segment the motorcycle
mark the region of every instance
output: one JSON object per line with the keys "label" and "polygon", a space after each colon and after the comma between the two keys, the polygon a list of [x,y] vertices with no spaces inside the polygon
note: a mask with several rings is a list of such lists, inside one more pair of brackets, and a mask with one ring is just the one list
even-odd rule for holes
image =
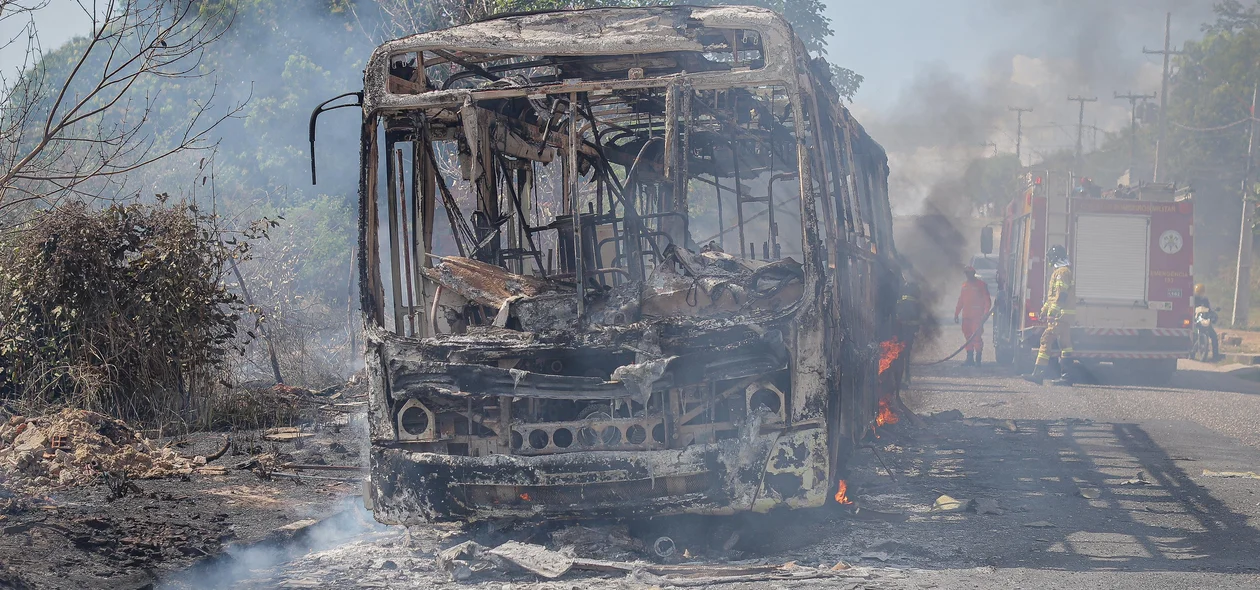
{"label": "motorcycle", "polygon": [[1213,333],[1216,314],[1211,308],[1205,306],[1195,307],[1194,312],[1191,359],[1206,362],[1210,362],[1215,360],[1213,352],[1211,333]]}

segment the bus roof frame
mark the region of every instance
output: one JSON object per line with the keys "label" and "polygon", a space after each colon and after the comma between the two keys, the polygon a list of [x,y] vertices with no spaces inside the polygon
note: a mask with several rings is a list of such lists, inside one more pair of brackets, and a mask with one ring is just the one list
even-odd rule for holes
{"label": "bus roof frame", "polygon": [[[774,85],[784,86],[791,97],[810,85],[802,83],[796,60],[809,56],[785,19],[769,9],[747,6],[658,6],[633,8],[599,8],[570,11],[557,10],[504,15],[456,27],[417,34],[386,42],[374,51],[365,69],[363,113],[437,108],[479,101],[532,95],[608,91],[660,87],[685,81],[697,90]],[[585,81],[580,79],[543,85],[480,89],[435,90],[416,94],[401,94],[388,92],[389,58],[394,55],[435,50],[516,55],[609,56],[704,50],[686,31],[696,27],[753,30],[762,36],[764,66],[757,69],[676,74],[640,79]]]}

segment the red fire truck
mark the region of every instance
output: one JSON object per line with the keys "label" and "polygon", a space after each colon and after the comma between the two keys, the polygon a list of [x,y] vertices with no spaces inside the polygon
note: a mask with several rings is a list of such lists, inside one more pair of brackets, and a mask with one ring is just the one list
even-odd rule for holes
{"label": "red fire truck", "polygon": [[[1177,358],[1188,358],[1192,342],[1191,332],[1193,275],[1193,203],[1189,191],[1167,184],[1142,184],[1101,194],[1086,182],[1084,188],[1065,173],[1037,172],[1026,174],[1024,191],[1007,206],[1000,236],[998,286],[993,322],[993,339],[999,363],[1014,363],[1023,374],[1030,371],[1045,323],[1040,315],[1050,271],[1043,259],[1049,246],[1065,245],[1073,266],[1076,284],[1076,315],[1072,335],[1075,359],[1086,365],[1103,362],[1125,365],[1154,381],[1166,381],[1176,370]],[[990,228],[982,240],[991,251],[992,240]]]}

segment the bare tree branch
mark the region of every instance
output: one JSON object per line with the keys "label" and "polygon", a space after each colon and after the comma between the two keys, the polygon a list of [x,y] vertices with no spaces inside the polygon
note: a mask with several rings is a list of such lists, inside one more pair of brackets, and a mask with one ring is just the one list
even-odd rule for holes
{"label": "bare tree branch", "polygon": [[0,39],[0,52],[25,51],[20,70],[11,78],[0,75],[0,228],[6,213],[15,207],[34,204],[49,205],[70,194],[80,197],[117,192],[126,175],[182,152],[213,148],[213,130],[225,120],[240,113],[243,103],[221,108],[214,103],[217,86],[173,127],[166,119],[162,129],[154,128],[163,80],[205,76],[202,61],[206,48],[222,38],[236,16],[227,2],[203,14],[206,4],[183,0],[78,0],[78,6],[90,20],[91,30],[62,49],[73,52],[73,59],[62,69],[49,61],[38,42],[35,14],[47,8],[48,0],[0,0],[0,19],[25,18],[28,22],[13,39]]}

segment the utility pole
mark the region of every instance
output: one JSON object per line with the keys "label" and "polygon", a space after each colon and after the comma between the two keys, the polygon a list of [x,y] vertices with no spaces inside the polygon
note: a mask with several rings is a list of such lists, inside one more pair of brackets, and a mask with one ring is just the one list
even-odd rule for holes
{"label": "utility pole", "polygon": [[1022,123],[1022,115],[1026,112],[1032,112],[1033,108],[1008,107],[1008,110],[1017,113],[1017,130],[1015,150],[1015,154],[1017,159],[1017,163],[1019,167],[1023,166],[1021,158]]}
{"label": "utility pole", "polygon": [[1155,159],[1152,182],[1159,182],[1162,159],[1162,150],[1165,137],[1166,127],[1165,121],[1167,100],[1170,76],[1170,56],[1175,55],[1181,55],[1183,51],[1173,50],[1170,43],[1171,21],[1171,11],[1166,16],[1166,26],[1164,47],[1163,51],[1143,49],[1143,54],[1158,54],[1163,56],[1162,85],[1161,84],[1157,138],[1155,148]]}
{"label": "utility pole", "polygon": [[1123,95],[1117,93],[1113,93],[1116,99],[1126,99],[1130,101],[1131,105],[1131,144],[1128,168],[1129,174],[1129,182],[1132,184],[1137,182],[1135,169],[1136,145],[1136,105],[1139,100],[1145,101],[1156,97],[1156,94],[1134,94],[1130,92]]}
{"label": "utility pole", "polygon": [[1078,102],[1080,106],[1078,117],[1077,133],[1074,166],[1074,173],[1081,176],[1083,165],[1082,142],[1083,124],[1084,108],[1086,102],[1095,102],[1099,99],[1097,97],[1085,98],[1080,96],[1070,97],[1066,100]]}
{"label": "utility pole", "polygon": [[1239,251],[1232,317],[1234,328],[1245,328],[1248,324],[1248,316],[1250,300],[1250,275],[1253,234],[1254,204],[1251,199],[1251,179],[1253,167],[1253,152],[1256,141],[1255,130],[1257,98],[1257,93],[1260,89],[1260,80],[1253,84],[1253,96],[1250,113],[1248,150],[1244,177],[1242,183],[1242,214]]}

